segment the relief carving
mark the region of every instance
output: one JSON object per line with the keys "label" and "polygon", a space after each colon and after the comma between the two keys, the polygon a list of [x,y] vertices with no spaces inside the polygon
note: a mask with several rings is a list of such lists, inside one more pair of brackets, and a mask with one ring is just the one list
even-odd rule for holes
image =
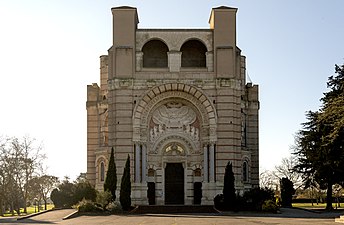
{"label": "relief carving", "polygon": [[196,119],[196,114],[190,107],[186,106],[181,103],[177,102],[170,102],[166,104],[159,107],[153,114],[153,122],[160,125],[165,125],[166,128],[180,128],[184,126],[192,124]]}
{"label": "relief carving", "polygon": [[153,143],[163,135],[170,133],[170,134],[179,133],[184,135],[190,139],[190,140],[199,141],[200,137],[199,136],[199,130],[197,121],[197,116],[193,109],[188,106],[183,104],[179,102],[172,101],[163,105],[158,108],[153,112],[151,125],[150,130],[150,142]]}
{"label": "relief carving", "polygon": [[170,92],[164,92],[156,96],[148,102],[144,109],[142,113],[143,117],[142,116],[141,123],[143,124],[147,124],[147,116],[149,115],[149,111],[153,108],[153,106],[164,99],[169,98],[178,97],[189,101],[193,103],[200,111],[202,115],[202,120],[207,123],[208,118],[208,114],[205,108],[202,103],[198,99],[191,95],[187,93],[178,91],[172,91]]}
{"label": "relief carving", "polygon": [[[216,139],[216,112],[207,97],[201,91],[196,88],[186,84],[172,83],[168,83],[154,88],[147,92],[142,98],[141,102],[138,104],[134,114],[134,127],[140,127],[140,135],[135,135],[135,140],[139,139],[147,144],[147,148],[150,154],[158,154],[162,149],[161,144],[170,142],[180,140],[184,143],[187,150],[192,154],[199,153],[202,142]],[[210,127],[215,128],[215,130],[210,131]],[[213,110],[209,111],[210,106]],[[137,133],[134,128],[135,134]],[[213,118],[215,113],[215,119]]]}

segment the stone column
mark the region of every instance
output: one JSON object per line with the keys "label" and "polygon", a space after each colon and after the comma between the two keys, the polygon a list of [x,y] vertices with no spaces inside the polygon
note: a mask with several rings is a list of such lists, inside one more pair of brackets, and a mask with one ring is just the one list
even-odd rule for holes
{"label": "stone column", "polygon": [[204,153],[203,151],[204,157],[203,171],[204,177],[204,182],[208,182],[208,146],[204,146]]}
{"label": "stone column", "polygon": [[214,143],[212,143],[211,145],[210,143],[209,152],[209,182],[214,182],[215,180],[215,156],[214,147]]}
{"label": "stone column", "polygon": [[147,170],[146,172],[147,158],[147,154],[146,156],[147,152],[146,145],[142,145],[142,181],[140,182],[145,183],[146,181],[146,174]]}
{"label": "stone column", "polygon": [[140,147],[139,143],[136,143],[135,146],[135,183],[139,183],[140,181],[140,158],[141,160],[140,153]]}

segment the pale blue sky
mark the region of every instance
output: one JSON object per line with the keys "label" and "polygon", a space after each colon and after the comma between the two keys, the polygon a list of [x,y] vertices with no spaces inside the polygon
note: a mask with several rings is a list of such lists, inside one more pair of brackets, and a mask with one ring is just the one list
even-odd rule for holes
{"label": "pale blue sky", "polygon": [[344,16],[344,1],[340,0],[279,0],[233,0],[229,1],[189,0],[164,1],[160,0],[113,1],[107,0],[0,0],[0,131],[0,135],[19,136],[27,134],[43,142],[48,157],[49,173],[59,176],[70,175],[73,179],[78,173],[86,171],[86,85],[99,81],[99,56],[107,53],[107,49],[111,46],[112,22],[111,7],[126,5],[137,7],[140,21],[138,28],[209,28],[208,21],[211,8],[224,5],[238,8],[237,19],[237,44],[247,58],[247,70],[252,81],[260,86],[260,169],[271,169],[290,153],[290,147],[294,141],[293,136],[300,128],[300,124],[306,120],[304,115],[307,110],[316,110],[320,105],[319,100],[326,89],[327,76],[334,74],[334,64],[344,64],[344,32],[343,28]]}

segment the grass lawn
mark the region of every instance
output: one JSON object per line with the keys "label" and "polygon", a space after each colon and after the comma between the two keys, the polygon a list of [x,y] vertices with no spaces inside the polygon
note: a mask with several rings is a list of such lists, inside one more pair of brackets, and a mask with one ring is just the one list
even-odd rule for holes
{"label": "grass lawn", "polygon": [[[310,209],[325,209],[326,207],[326,203],[319,203],[318,205],[315,203],[313,203],[313,207],[311,203],[293,203],[292,206],[294,207]],[[341,203],[340,208],[341,209],[343,209],[344,205],[344,203]],[[334,203],[332,204],[334,209],[336,208],[336,204]]]}
{"label": "grass lawn", "polygon": [[[24,214],[24,209],[22,208],[20,209],[21,215],[28,215],[33,213],[38,212],[38,208],[36,206],[36,210],[35,212],[35,208],[34,206],[30,206],[28,207],[27,208],[27,214]],[[9,217],[12,216],[11,212],[7,211],[6,212],[3,216],[5,217]],[[47,207],[48,210],[53,208],[55,206],[52,204],[48,204]],[[44,205],[42,205],[40,211],[44,211]],[[14,216],[17,216],[16,210]]]}

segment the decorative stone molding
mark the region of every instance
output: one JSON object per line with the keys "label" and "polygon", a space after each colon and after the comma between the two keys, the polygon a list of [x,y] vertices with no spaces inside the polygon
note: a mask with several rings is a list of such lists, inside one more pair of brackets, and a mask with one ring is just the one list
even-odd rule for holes
{"label": "decorative stone molding", "polygon": [[217,84],[216,86],[219,87],[227,87],[237,90],[242,90],[242,81],[238,79],[224,78],[220,78],[216,80]]}
{"label": "decorative stone molding", "polygon": [[[172,80],[170,76],[172,73],[165,73],[161,72],[161,77],[167,77],[164,79],[142,79],[122,78],[108,79],[108,86],[109,90],[131,89],[135,89],[139,90],[142,89],[153,88],[156,86],[162,86],[178,82],[182,83],[186,85],[196,87],[200,89],[207,89],[220,88],[224,87],[227,88],[231,88],[235,90],[241,90],[242,81],[237,79],[227,79],[223,78],[215,79],[202,78],[202,79],[197,78],[191,79],[179,79],[179,76]],[[256,102],[252,102],[252,108],[259,108],[259,106]]]}
{"label": "decorative stone molding", "polygon": [[194,164],[191,166],[190,166],[192,170],[201,169],[203,169],[203,167],[200,163],[196,163]]}
{"label": "decorative stone molding", "polygon": [[246,161],[245,160],[248,162],[252,161],[251,160],[251,152],[247,151],[242,151],[242,161]]}
{"label": "decorative stone molding", "polygon": [[184,137],[182,134],[166,134],[159,139],[154,143],[150,144],[149,148],[150,150],[149,154],[155,154],[164,155],[164,152],[167,146],[168,145],[172,142],[178,143],[178,144],[182,146],[185,151],[185,155],[189,155],[189,154],[198,152],[200,151],[199,147],[199,142],[193,142]]}
{"label": "decorative stone molding", "polygon": [[104,164],[107,165],[107,160],[105,156],[101,155],[102,156],[97,157],[96,161],[94,162],[96,162],[96,166],[97,166],[102,162],[106,163]]}
{"label": "decorative stone molding", "polygon": [[133,87],[133,84],[134,80],[129,78],[128,79],[124,79],[118,78],[120,79],[109,79],[108,82],[108,86],[109,90],[122,89],[129,89]]}
{"label": "decorative stone molding", "polygon": [[153,164],[149,164],[148,167],[148,169],[153,169],[155,172],[157,169],[156,165]]}

